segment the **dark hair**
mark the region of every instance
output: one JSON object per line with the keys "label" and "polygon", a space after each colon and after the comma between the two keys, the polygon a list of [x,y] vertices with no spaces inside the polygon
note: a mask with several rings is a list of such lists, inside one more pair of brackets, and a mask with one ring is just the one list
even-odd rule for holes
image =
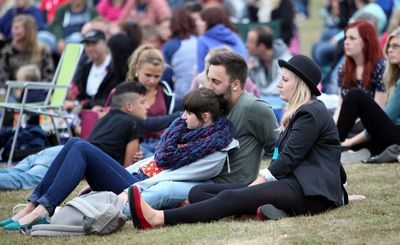
{"label": "dark hair", "polygon": [[[127,2],[127,0],[124,0],[121,6],[122,7],[124,7]],[[114,5],[112,0],[108,0],[108,1],[110,5]]]}
{"label": "dark hair", "polygon": [[[243,57],[242,56],[231,51],[226,51],[228,52],[219,52],[209,58],[209,64],[212,65],[219,65],[223,66],[226,70],[226,72],[230,79],[230,83],[237,79],[240,81],[241,88],[244,89],[244,87],[248,74],[248,69],[247,64]],[[207,69],[206,74],[208,74],[208,70]]]}
{"label": "dark hair", "polygon": [[116,82],[121,82],[125,80],[125,76],[128,71],[128,60],[131,54],[134,50],[128,37],[125,34],[119,33],[114,35],[113,35],[108,39],[107,44],[111,53],[114,72],[114,77]]}
{"label": "dark hair", "polygon": [[251,31],[255,31],[257,34],[257,45],[262,44],[264,44],[266,48],[271,49],[273,48],[274,34],[271,28],[270,28],[266,26],[258,26],[251,30]]}
{"label": "dark hair", "polygon": [[203,9],[203,5],[200,3],[196,1],[188,1],[190,2],[186,2],[185,7],[190,13],[192,13],[201,12]]}
{"label": "dark hair", "polygon": [[136,22],[132,21],[123,21],[125,22],[121,22],[119,25],[122,31],[125,32],[131,42],[132,48],[132,50],[134,50],[141,44],[142,40],[142,29],[140,25]]}
{"label": "dark hair", "polygon": [[229,15],[220,7],[208,7],[203,10],[200,15],[203,20],[205,21],[207,30],[219,24],[223,24],[224,25],[231,30],[237,33],[237,29],[230,19]]}
{"label": "dark hair", "polygon": [[205,88],[201,88],[190,92],[184,97],[183,102],[183,106],[186,111],[189,111],[196,115],[196,117],[201,121],[201,114],[206,112],[210,112],[212,116],[213,120],[217,120],[219,118],[228,114],[229,112],[229,102],[225,98],[223,94],[219,95],[215,94],[211,89]]}
{"label": "dark hair", "polygon": [[116,86],[114,94],[113,94],[111,103],[111,107],[117,108],[121,108],[126,101],[135,99],[135,97],[132,97],[131,93],[134,93],[145,96],[146,92],[146,87],[140,83],[136,82],[125,81]]}
{"label": "dark hair", "polygon": [[196,35],[196,25],[194,20],[189,11],[185,8],[181,8],[173,12],[170,22],[171,38],[185,39],[191,36],[192,35]]}
{"label": "dark hair", "polygon": [[141,28],[136,22],[130,21],[125,21],[118,24],[123,32],[112,35],[109,39],[107,43],[112,55],[112,60],[116,82],[121,82],[125,80],[128,69],[128,61],[130,56],[134,51],[140,44],[142,39],[142,35]]}

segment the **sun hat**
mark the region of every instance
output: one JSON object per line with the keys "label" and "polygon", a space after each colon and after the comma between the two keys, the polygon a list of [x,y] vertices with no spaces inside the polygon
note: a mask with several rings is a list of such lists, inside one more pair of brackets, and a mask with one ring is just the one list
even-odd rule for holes
{"label": "sun hat", "polygon": [[304,55],[299,54],[294,56],[287,61],[280,59],[278,61],[279,66],[288,69],[294,73],[303,80],[310,89],[313,94],[319,96],[321,94],[317,86],[321,79],[322,75],[320,70],[317,64],[313,60],[308,57]]}

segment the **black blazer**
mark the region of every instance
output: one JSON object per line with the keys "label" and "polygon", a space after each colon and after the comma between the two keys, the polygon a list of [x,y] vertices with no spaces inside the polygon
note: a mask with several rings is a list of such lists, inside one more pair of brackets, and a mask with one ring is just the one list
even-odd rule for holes
{"label": "black blazer", "polygon": [[90,108],[96,105],[100,105],[103,106],[111,90],[118,85],[122,81],[116,81],[116,77],[114,71],[112,61],[107,67],[107,75],[105,76],[98,89],[98,92],[93,96],[89,96],[86,92],[87,81],[93,61],[92,63],[91,61],[84,64],[81,69],[79,75],[78,73],[75,80],[75,84],[79,90],[79,94],[76,98],[80,101],[85,101],[84,106],[86,108]]}
{"label": "black blazer", "polygon": [[332,117],[327,110],[324,104],[320,101],[315,101],[311,103],[301,106],[295,114],[288,126],[281,134],[277,142],[278,154],[278,158],[272,161],[268,169],[275,178],[279,180],[288,177],[295,177],[306,196],[322,196],[333,202],[337,205],[344,205],[347,198],[343,185],[346,180],[345,173],[340,161],[341,149],[337,128]]}

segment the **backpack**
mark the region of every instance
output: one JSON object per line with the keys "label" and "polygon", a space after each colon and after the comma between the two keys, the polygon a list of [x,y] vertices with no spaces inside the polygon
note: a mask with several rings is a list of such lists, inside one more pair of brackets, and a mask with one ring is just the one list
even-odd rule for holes
{"label": "backpack", "polygon": [[30,232],[30,236],[66,236],[89,235],[105,235],[116,231],[123,226],[127,219],[123,212],[124,206],[115,193],[114,192],[94,192],[81,196],[77,197],[66,203],[66,206],[62,208],[51,217],[50,224],[39,224],[33,226]]}
{"label": "backpack", "polygon": [[[31,154],[35,153],[45,148],[50,145],[47,137],[47,133],[39,126],[35,125],[29,125],[24,128],[21,127],[18,134],[13,159],[13,161],[17,161],[21,160],[27,156]],[[2,159],[8,159],[10,153],[14,135],[15,133],[14,129],[10,128],[5,128],[0,131],[0,149],[3,148]]]}

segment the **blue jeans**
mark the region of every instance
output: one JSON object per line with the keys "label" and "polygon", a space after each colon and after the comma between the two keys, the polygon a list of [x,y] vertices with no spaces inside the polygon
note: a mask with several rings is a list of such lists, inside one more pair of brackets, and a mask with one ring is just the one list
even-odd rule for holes
{"label": "blue jeans", "polygon": [[155,153],[155,149],[158,144],[160,139],[158,138],[146,138],[148,139],[144,139],[142,143],[141,142],[140,147],[143,152],[144,159],[145,158],[152,157]]}
{"label": "blue jeans", "polygon": [[76,187],[84,177],[93,191],[111,191],[118,195],[126,188],[140,180],[136,178],[131,174],[119,163],[102,151],[88,142],[79,138],[70,138],[54,160],[43,179],[28,198],[29,201],[36,205],[40,204],[46,208],[50,214],[53,214],[55,209]]}
{"label": "blue jeans", "polygon": [[57,48],[57,41],[55,35],[48,31],[42,30],[43,31],[38,31],[37,36],[38,40],[39,40],[43,43],[47,45],[50,49],[52,53],[55,53]]}
{"label": "blue jeans", "polygon": [[80,43],[83,39],[83,38],[82,34],[78,32],[75,32],[65,37],[64,36],[64,40],[66,44],[71,43]]}
{"label": "blue jeans", "polygon": [[337,49],[337,45],[330,43],[330,39],[337,34],[340,30],[341,29],[335,28],[328,28],[323,31],[319,42],[313,44],[311,52],[314,60],[318,65],[323,66],[329,65],[333,60]]}
{"label": "blue jeans", "polygon": [[[213,183],[212,181],[192,182],[163,181],[146,189],[141,192],[141,196],[152,208],[160,210],[165,209],[173,208],[179,206],[182,201],[186,200],[191,189],[195,186],[200,184],[204,184]],[[124,213],[127,217],[131,217],[130,209],[128,204],[125,205]]]}
{"label": "blue jeans", "polygon": [[0,190],[10,190],[31,189],[38,185],[42,179],[49,167],[51,163],[55,158],[56,156],[61,150],[63,146],[61,145],[48,148],[37,153],[29,156],[20,161],[14,168],[10,168],[0,169]]}

